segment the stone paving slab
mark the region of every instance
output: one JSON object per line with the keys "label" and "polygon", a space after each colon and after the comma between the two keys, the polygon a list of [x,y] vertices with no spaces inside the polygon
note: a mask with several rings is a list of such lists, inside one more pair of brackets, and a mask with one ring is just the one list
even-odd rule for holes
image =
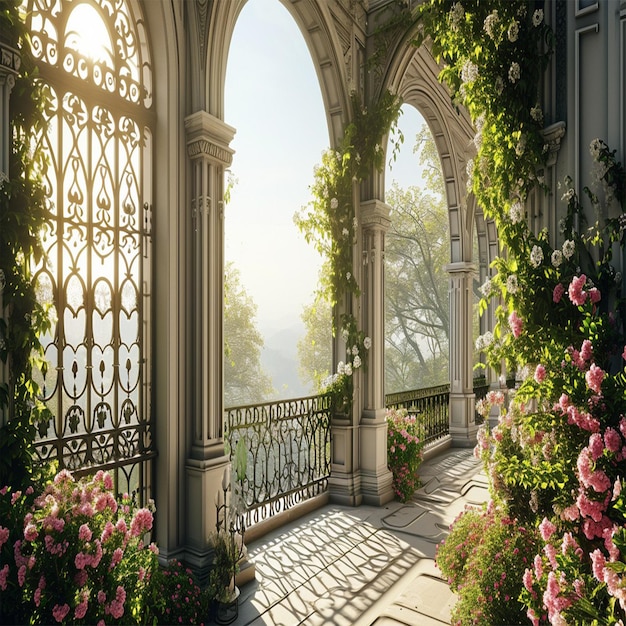
{"label": "stone paving slab", "polygon": [[434,564],[436,546],[447,534],[450,523],[468,504],[478,505],[489,498],[488,488],[479,463],[468,450],[451,449],[423,464],[420,473],[422,484],[409,503],[392,502],[382,507],[328,505],[248,545],[249,557],[256,567],[256,579],[241,590],[239,613],[235,625],[270,626],[440,626],[448,623],[454,597]]}

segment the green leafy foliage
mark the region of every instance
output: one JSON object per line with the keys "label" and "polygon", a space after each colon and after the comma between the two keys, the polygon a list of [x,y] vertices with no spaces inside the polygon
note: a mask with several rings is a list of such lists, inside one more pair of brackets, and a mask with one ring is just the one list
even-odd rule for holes
{"label": "green leafy foliage", "polygon": [[[625,519],[621,498],[626,427],[624,304],[622,282],[611,262],[614,253],[624,253],[626,174],[607,145],[597,138],[590,146],[595,172],[595,187],[583,189],[586,211],[568,179],[562,199],[567,206],[560,233],[532,232],[526,219],[525,206],[529,191],[544,184],[537,172],[544,166],[543,115],[538,105],[538,88],[551,52],[553,35],[543,19],[543,10],[533,2],[446,2],[434,0],[419,7],[424,37],[430,37],[434,54],[445,64],[442,74],[458,102],[465,105],[475,123],[477,155],[468,169],[472,189],[487,216],[494,219],[504,254],[493,263],[491,278],[482,286],[481,310],[485,311],[492,297],[498,302],[495,328],[476,342],[487,356],[488,365],[499,372],[516,372],[517,386],[500,405],[498,426],[482,428],[477,451],[484,459],[494,503],[510,518],[539,533],[532,563],[523,568],[516,558],[509,566],[524,583],[520,599],[527,611],[523,619],[534,624],[616,624],[626,619],[623,591],[624,554],[621,550]],[[476,623],[470,611],[488,585],[491,569],[484,569],[470,585],[458,586],[459,605],[467,610],[460,623]],[[451,558],[442,562],[454,579],[466,565]],[[484,623],[519,623],[519,610]],[[465,533],[462,519],[452,528],[451,537]],[[496,547],[504,539],[494,537]]]}
{"label": "green leafy foliage", "polygon": [[[303,233],[307,242],[313,244],[324,260],[317,297],[335,307],[343,303],[347,296],[359,297],[360,288],[354,275],[353,250],[357,235],[358,223],[355,213],[355,204],[359,201],[358,184],[384,165],[383,137],[392,128],[399,114],[401,101],[387,90],[370,108],[363,107],[354,93],[352,99],[352,122],[346,127],[341,145],[335,150],[328,150],[322,156],[322,163],[315,169],[311,203],[294,216],[294,221]],[[336,412],[349,413],[352,405],[353,387],[352,376],[354,369],[365,366],[369,340],[358,328],[354,314],[344,311],[337,317],[333,315],[333,334],[340,330],[346,346],[346,357],[337,363],[337,371],[323,383],[324,390],[330,393],[334,400]]]}
{"label": "green leafy foliage", "polygon": [[41,258],[40,236],[49,216],[43,185],[47,165],[37,142],[46,129],[44,109],[48,101],[45,88],[38,80],[18,2],[13,0],[3,0],[0,4],[0,31],[10,32],[21,55],[20,73],[11,93],[9,110],[12,138],[8,172],[0,172],[0,351],[0,366],[5,374],[0,380],[0,412],[6,416],[7,422],[0,430],[0,445],[3,451],[0,461],[0,483],[24,488],[36,478],[37,471],[32,464],[32,445],[36,431],[33,426],[40,418],[49,419],[48,409],[38,400],[38,389],[31,376],[33,367],[42,367],[42,352],[39,337],[50,328],[46,310],[37,302],[30,264]]}

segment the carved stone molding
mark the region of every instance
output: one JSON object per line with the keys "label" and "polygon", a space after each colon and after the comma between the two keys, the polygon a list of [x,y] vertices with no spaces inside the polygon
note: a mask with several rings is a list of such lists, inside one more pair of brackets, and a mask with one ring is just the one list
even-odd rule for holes
{"label": "carved stone molding", "polygon": [[17,75],[21,65],[21,56],[17,50],[0,41],[0,74],[4,74]]}
{"label": "carved stone molding", "polygon": [[204,111],[199,111],[185,118],[185,126],[187,137],[187,149],[188,155],[191,159],[206,158],[218,164],[227,167],[231,165],[234,152],[229,146],[235,134],[235,129],[219,119]]}
{"label": "carved stone molding", "polygon": [[361,203],[361,221],[363,228],[368,229],[376,226],[381,228],[386,231],[389,227],[391,223],[390,216],[390,206],[379,200],[374,199]]}
{"label": "carved stone molding", "polygon": [[542,133],[545,145],[548,153],[547,164],[548,167],[555,165],[560,148],[561,140],[564,136],[566,131],[566,126],[565,122],[561,121],[553,124],[543,129]]}

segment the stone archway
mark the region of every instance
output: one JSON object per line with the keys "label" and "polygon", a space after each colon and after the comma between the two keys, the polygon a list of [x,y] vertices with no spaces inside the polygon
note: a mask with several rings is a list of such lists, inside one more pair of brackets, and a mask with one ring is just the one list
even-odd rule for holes
{"label": "stone archway", "polygon": [[402,101],[418,109],[428,124],[438,150],[445,184],[449,219],[451,258],[447,268],[450,278],[450,432],[454,446],[474,446],[476,429],[474,417],[473,372],[473,345],[472,326],[473,304],[472,282],[477,270],[472,254],[475,222],[475,200],[466,187],[467,174],[466,169],[475,152],[473,141],[474,131],[467,113],[454,107],[447,89],[438,79],[440,69],[425,46],[417,48],[406,46],[397,48],[385,75],[383,86],[401,97]]}
{"label": "stone archway", "polygon": [[[224,241],[223,202],[225,186],[224,171],[231,163],[233,152],[230,145],[236,130],[227,124],[228,117],[224,107],[224,93],[228,52],[236,22],[247,0],[213,3],[206,0],[197,0],[193,3],[183,3],[182,10],[187,31],[184,45],[189,83],[185,112],[187,187],[184,232],[187,245],[184,251],[187,271],[187,290],[184,299],[190,305],[185,317],[185,363],[190,375],[185,382],[188,398],[185,409],[186,447],[184,463],[186,478],[186,557],[199,571],[207,566],[209,555],[208,536],[215,523],[214,494],[218,491],[228,459],[224,453],[223,426],[223,305]],[[358,68],[364,57],[364,33],[356,24],[365,22],[363,10],[358,4],[351,10],[336,14],[326,2],[303,0],[297,3],[283,2],[300,29],[310,52],[317,72],[333,145],[339,142],[351,114],[349,92],[350,81],[359,76]]]}

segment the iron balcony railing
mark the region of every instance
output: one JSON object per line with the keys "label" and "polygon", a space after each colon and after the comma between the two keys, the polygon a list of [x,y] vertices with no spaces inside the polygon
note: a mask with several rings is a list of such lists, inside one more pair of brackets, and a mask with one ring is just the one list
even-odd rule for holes
{"label": "iron balcony railing", "polygon": [[418,415],[420,423],[424,430],[424,443],[429,443],[446,436],[449,432],[449,402],[450,388],[449,384],[439,386],[395,393],[386,395],[386,407],[390,409],[406,409],[409,413]]}
{"label": "iron balcony railing", "polygon": [[[450,384],[445,384],[440,386],[410,390],[386,395],[386,407],[398,409],[403,408],[409,412],[419,415],[425,431],[425,443],[432,442],[449,434],[449,402]],[[483,399],[489,390],[489,385],[484,377],[478,377],[474,379],[473,389],[476,400]],[[475,416],[476,423],[482,423],[483,419],[476,411]]]}
{"label": "iron balcony railing", "polygon": [[243,438],[247,455],[246,475],[242,485],[243,506],[246,513],[246,525],[249,526],[289,509],[295,505],[326,491],[331,468],[330,447],[331,400],[329,396],[321,395],[225,409],[225,439],[230,450],[231,461],[234,461],[239,441]]}
{"label": "iron balcony railing", "polygon": [[[241,487],[247,526],[258,523],[326,491],[331,468],[330,447],[332,409],[330,396],[321,395],[229,408],[225,408],[225,442],[234,466],[239,441],[243,439],[243,447],[247,451],[246,474]],[[386,395],[386,408],[406,408],[409,412],[419,414],[425,431],[425,443],[433,442],[449,433],[449,384],[426,388]],[[477,398],[484,396],[488,389],[488,384],[475,384],[474,388]]]}

